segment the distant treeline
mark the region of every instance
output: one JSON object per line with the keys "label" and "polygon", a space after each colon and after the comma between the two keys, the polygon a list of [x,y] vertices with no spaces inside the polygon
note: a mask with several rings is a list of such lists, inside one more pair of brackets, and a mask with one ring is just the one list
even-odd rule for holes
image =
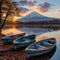
{"label": "distant treeline", "polygon": [[37,21],[35,22],[31,21],[33,22],[23,23],[26,24],[33,24],[44,25],[51,25],[49,24],[54,25],[60,25],[60,20],[52,20],[48,21]]}
{"label": "distant treeline", "polygon": [[32,22],[34,21],[30,22],[23,22],[25,23],[21,22],[18,21],[14,23],[12,22],[6,21],[6,24],[15,25],[60,25],[60,20],[51,20],[49,21],[40,21]]}

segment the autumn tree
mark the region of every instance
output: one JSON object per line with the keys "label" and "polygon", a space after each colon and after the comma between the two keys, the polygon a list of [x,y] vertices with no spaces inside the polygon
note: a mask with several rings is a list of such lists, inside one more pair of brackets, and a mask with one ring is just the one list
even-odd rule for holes
{"label": "autumn tree", "polygon": [[16,2],[10,2],[10,0],[0,0],[0,35],[2,31],[3,26],[4,27],[6,20],[12,20],[11,17],[12,19],[15,15],[18,16],[20,15],[19,12],[18,8],[16,6]]}

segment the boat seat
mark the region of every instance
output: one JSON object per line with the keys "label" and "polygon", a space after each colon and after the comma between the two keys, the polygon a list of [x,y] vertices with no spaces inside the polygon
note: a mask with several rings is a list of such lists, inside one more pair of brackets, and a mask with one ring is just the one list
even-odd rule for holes
{"label": "boat seat", "polygon": [[40,45],[38,45],[38,47],[43,48],[47,48],[47,47]]}
{"label": "boat seat", "polygon": [[48,45],[52,45],[53,44],[46,42],[42,42]]}
{"label": "boat seat", "polygon": [[47,47],[37,44],[36,44],[35,48],[37,49],[41,49],[39,50],[44,49],[49,49]]}
{"label": "boat seat", "polygon": [[25,40],[24,42],[31,42],[29,40]]}
{"label": "boat seat", "polygon": [[42,45],[46,47],[49,47],[53,45],[53,44],[47,42],[43,42]]}
{"label": "boat seat", "polygon": [[55,41],[54,40],[50,40],[47,42],[51,43],[55,43]]}

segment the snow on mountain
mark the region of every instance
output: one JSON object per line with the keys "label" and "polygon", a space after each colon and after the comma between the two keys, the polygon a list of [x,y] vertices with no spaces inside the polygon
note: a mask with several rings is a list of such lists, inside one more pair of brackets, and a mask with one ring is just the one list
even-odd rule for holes
{"label": "snow on mountain", "polygon": [[56,18],[52,18],[44,16],[36,12],[31,12],[31,13],[25,16],[20,19],[19,20],[19,21],[24,22],[34,22],[39,21],[52,20],[56,20]]}

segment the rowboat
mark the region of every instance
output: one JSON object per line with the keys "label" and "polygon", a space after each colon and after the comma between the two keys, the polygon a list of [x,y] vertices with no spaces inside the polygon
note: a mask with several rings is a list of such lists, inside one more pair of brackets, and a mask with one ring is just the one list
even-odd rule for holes
{"label": "rowboat", "polygon": [[30,36],[25,36],[14,40],[13,42],[14,46],[14,50],[15,49],[19,48],[24,47],[34,42],[35,41],[35,37],[37,36],[34,35],[28,35]]}
{"label": "rowboat", "polygon": [[50,52],[45,53],[45,54],[34,57],[35,56],[28,58],[26,59],[28,60],[41,60],[39,59],[44,60],[50,60],[54,55],[56,51],[57,47],[56,45]]}
{"label": "rowboat", "polygon": [[13,42],[13,40],[19,37],[23,37],[25,34],[26,33],[22,33],[20,34],[12,35],[8,35],[4,37],[1,38],[1,39],[3,43],[3,45],[8,44]]}
{"label": "rowboat", "polygon": [[51,51],[56,45],[56,39],[54,38],[49,38],[47,39],[41,40],[37,42],[35,42],[31,44],[28,46],[27,47],[25,50],[27,55],[27,58],[34,57],[35,56],[42,55],[46,53]]}
{"label": "rowboat", "polygon": [[19,37],[22,37],[26,34],[24,33],[20,33],[20,34],[8,35],[6,35],[15,39]]}

